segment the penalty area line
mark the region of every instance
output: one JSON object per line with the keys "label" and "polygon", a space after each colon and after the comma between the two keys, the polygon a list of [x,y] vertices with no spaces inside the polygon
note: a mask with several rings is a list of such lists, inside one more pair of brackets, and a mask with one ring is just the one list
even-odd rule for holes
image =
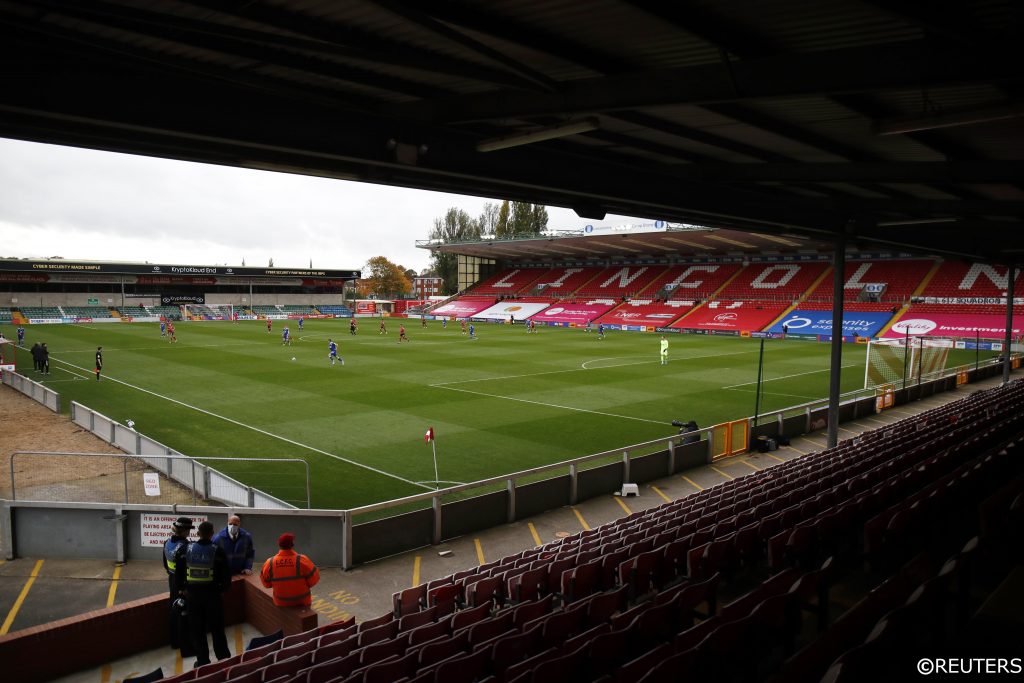
{"label": "penalty area line", "polygon": [[[296,441],[288,438],[201,408],[132,384],[108,376],[104,376],[105,381],[114,382],[122,385],[181,406],[253,431],[298,447],[327,456],[357,467],[428,490],[433,490],[426,486],[393,474]],[[55,361],[87,373],[87,369],[55,358]]]}

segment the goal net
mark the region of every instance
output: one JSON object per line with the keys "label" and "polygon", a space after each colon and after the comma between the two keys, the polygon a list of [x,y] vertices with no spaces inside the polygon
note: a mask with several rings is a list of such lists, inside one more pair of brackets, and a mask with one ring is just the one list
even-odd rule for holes
{"label": "goal net", "polygon": [[864,387],[868,389],[887,384],[914,383],[935,376],[946,368],[949,352],[954,346],[954,341],[948,338],[930,337],[911,337],[907,338],[873,340],[868,343]]}

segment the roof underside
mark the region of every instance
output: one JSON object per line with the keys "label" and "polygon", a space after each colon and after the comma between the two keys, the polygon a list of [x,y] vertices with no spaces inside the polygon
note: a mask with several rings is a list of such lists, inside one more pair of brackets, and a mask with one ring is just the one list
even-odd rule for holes
{"label": "roof underside", "polygon": [[[829,258],[834,250],[834,242],[787,233],[778,235],[723,229],[695,229],[579,235],[546,236],[505,240],[481,240],[437,245],[428,242],[419,246],[444,252],[505,261],[572,261],[617,259],[638,260],[657,258],[700,259],[704,258],[774,256],[781,258],[808,257]],[[904,252],[886,251],[886,256],[902,256]]]}
{"label": "roof underside", "polygon": [[[441,1],[209,0],[0,0],[0,136],[150,155],[567,206],[590,218],[610,213],[831,241],[844,234],[848,244],[948,254],[986,260],[1019,261],[1024,250],[1024,104],[1022,100],[1024,3],[1006,0],[936,3],[925,0],[689,0],[544,0]],[[478,142],[521,135],[581,121],[593,130],[496,151],[477,151]]]}

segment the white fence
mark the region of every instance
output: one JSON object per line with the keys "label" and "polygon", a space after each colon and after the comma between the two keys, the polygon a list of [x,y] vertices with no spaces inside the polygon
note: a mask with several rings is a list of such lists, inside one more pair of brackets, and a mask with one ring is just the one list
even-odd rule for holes
{"label": "white fence", "polygon": [[55,412],[60,412],[60,394],[15,372],[1,370],[3,384],[10,386],[40,403]]}
{"label": "white fence", "polygon": [[72,401],[70,405],[71,418],[74,423],[88,430],[108,443],[131,455],[135,455],[152,467],[195,492],[196,496],[238,507],[254,507],[282,509],[292,509],[296,507],[267,493],[246,485],[190,457],[186,456],[79,403]]}

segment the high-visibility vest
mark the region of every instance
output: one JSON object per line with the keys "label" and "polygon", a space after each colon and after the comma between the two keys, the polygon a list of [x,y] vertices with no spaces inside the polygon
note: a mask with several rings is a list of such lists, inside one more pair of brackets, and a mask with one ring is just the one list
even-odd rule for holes
{"label": "high-visibility vest", "polygon": [[164,557],[168,574],[174,575],[176,568],[175,556],[179,548],[187,542],[185,538],[179,538],[175,541],[174,538],[168,538],[165,542],[163,547]]}
{"label": "high-visibility vest", "polygon": [[310,586],[316,584],[319,579],[317,568],[309,558],[289,550],[282,550],[265,562],[261,575],[264,584],[272,588],[274,604],[280,606],[307,605],[311,604]]}
{"label": "high-visibility vest", "polygon": [[186,554],[186,579],[188,584],[211,584],[213,580],[213,570],[217,546],[211,543],[202,543],[194,542],[189,544]]}

